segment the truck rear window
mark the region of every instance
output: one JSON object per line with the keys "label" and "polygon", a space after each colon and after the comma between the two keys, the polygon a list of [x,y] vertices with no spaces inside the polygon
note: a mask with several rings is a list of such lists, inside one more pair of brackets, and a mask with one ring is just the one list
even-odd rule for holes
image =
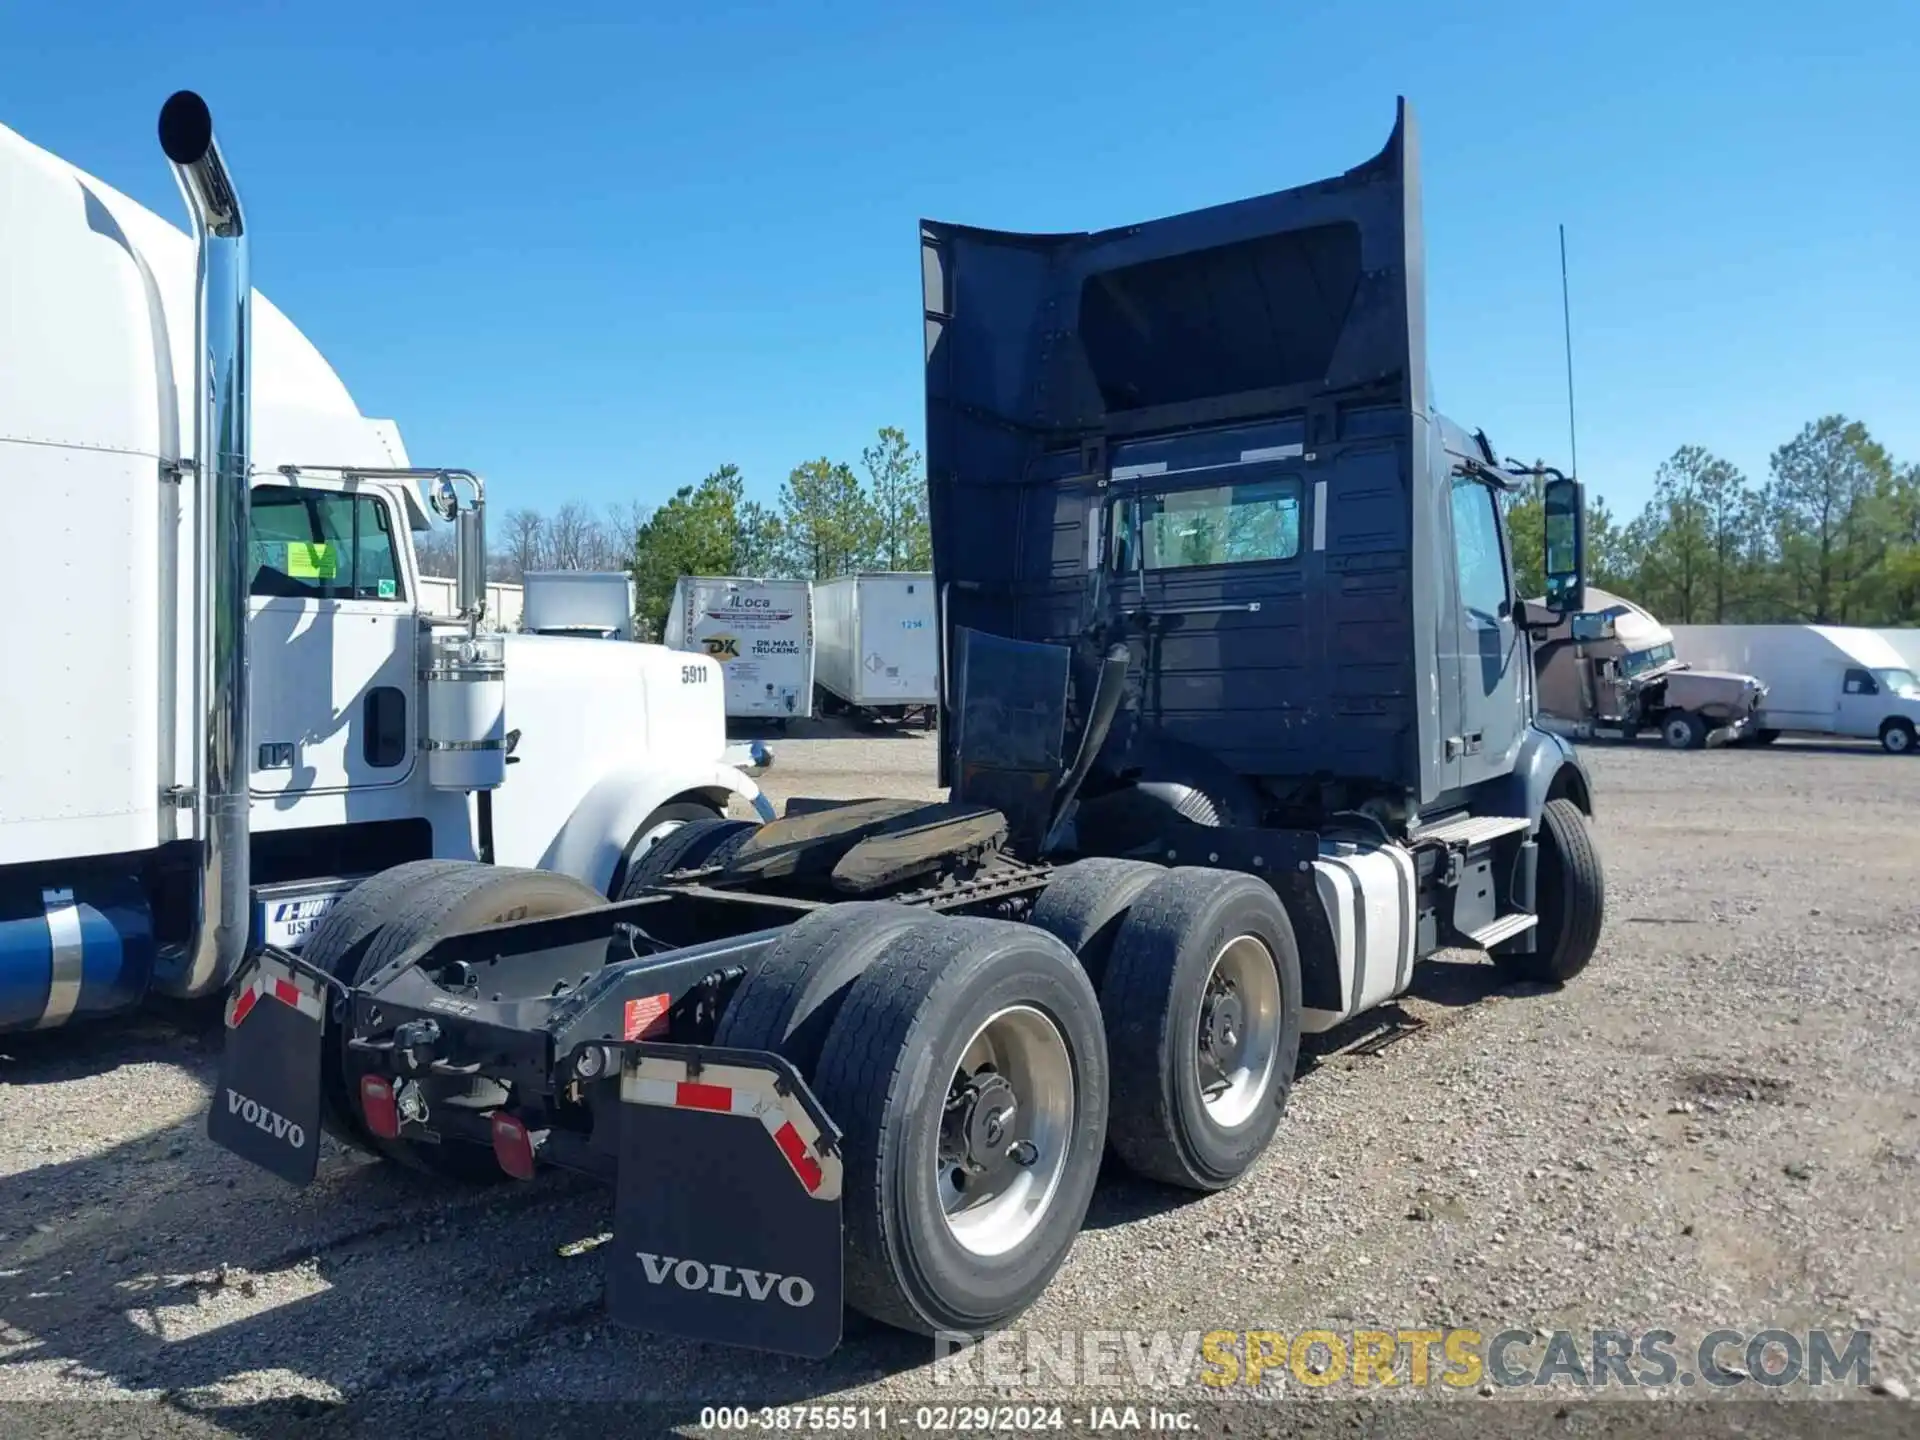
{"label": "truck rear window", "polygon": [[260,486],[251,491],[251,595],[257,598],[406,600],[389,509],[384,499],[370,495],[297,489],[285,486]]}
{"label": "truck rear window", "polygon": [[1155,571],[1206,566],[1285,561],[1299,554],[1303,483],[1298,477],[1284,476],[1237,484],[1143,494],[1117,505],[1115,560],[1117,569]]}

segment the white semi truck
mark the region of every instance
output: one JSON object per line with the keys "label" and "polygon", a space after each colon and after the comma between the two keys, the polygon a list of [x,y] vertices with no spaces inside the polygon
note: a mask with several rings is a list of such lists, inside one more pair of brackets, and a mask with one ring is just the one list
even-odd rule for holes
{"label": "white semi truck", "polygon": [[[0,610],[8,625],[0,687],[0,1030],[43,1027],[129,1009],[153,993],[192,998],[222,992],[245,955],[266,943],[292,951],[363,878],[408,863],[408,884],[430,889],[433,863],[488,861],[537,871],[504,918],[535,917],[584,894],[619,895],[632,859],[676,828],[745,801],[768,819],[773,811],[751,780],[726,764],[722,674],[714,661],[667,650],[483,633],[485,486],[469,471],[413,467],[394,423],[363,417],[328,361],[248,282],[246,221],[204,103],[183,91],[164,106],[159,135],[192,217],[193,239],[92,176],[0,127],[0,484],[11,520],[0,534]],[[411,535],[429,525],[428,504],[459,527],[459,617],[425,607]]]}

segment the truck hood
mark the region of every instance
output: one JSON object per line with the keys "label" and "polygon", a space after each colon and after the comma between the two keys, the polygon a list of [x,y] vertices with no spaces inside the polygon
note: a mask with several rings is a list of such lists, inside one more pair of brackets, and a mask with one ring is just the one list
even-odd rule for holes
{"label": "truck hood", "polygon": [[1700,709],[1712,704],[1736,704],[1751,696],[1756,699],[1764,694],[1766,688],[1752,675],[1716,670],[1697,670],[1678,664],[1657,676],[1665,682],[1668,703],[1689,709]]}

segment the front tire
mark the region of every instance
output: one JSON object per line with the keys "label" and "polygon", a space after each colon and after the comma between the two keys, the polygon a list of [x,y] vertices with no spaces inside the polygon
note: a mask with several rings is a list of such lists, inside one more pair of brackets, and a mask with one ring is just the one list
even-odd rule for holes
{"label": "front tire", "polygon": [[1299,1059],[1301,976],[1296,938],[1286,910],[1272,887],[1248,875],[1200,868],[1168,870],[1139,896],[1117,934],[1100,992],[1114,1077],[1110,1142],[1123,1163],[1143,1177],[1197,1191],[1216,1191],[1236,1182],[1266,1149],[1283,1114]]}
{"label": "front tire", "polygon": [[1668,748],[1678,750],[1697,750],[1705,747],[1708,734],[1708,728],[1703,718],[1690,712],[1674,711],[1666,715],[1662,723],[1662,740]]}
{"label": "front tire", "polygon": [[1573,802],[1563,798],[1550,801],[1543,812],[1538,841],[1535,912],[1538,916],[1533,953],[1493,953],[1494,962],[1513,979],[1556,985],[1563,984],[1584,970],[1594,952],[1603,926],[1605,897],[1604,871],[1585,816]]}
{"label": "front tire", "polygon": [[850,1307],[882,1323],[921,1334],[995,1329],[1014,1319],[1038,1298],[1066,1258],[1081,1227],[1097,1178],[1107,1122],[1108,1064],[1097,999],[1077,961],[1056,939],[1029,926],[971,918],[947,920],[897,936],[854,983],[827,1037],[812,1089],[844,1131],[845,1296]]}
{"label": "front tire", "polygon": [[1903,718],[1895,718],[1884,722],[1880,730],[1880,743],[1888,754],[1913,754],[1916,748],[1916,732],[1913,723]]}

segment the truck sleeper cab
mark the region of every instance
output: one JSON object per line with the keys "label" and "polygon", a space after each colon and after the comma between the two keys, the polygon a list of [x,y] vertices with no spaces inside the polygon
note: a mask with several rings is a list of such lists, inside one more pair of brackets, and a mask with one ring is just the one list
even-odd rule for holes
{"label": "truck sleeper cab", "polygon": [[[606,1296],[616,1321],[649,1330],[820,1357],[839,1343],[843,1306],[910,1332],[988,1331],[1021,1315],[1068,1256],[1107,1150],[1138,1175],[1198,1192],[1234,1185],[1265,1152],[1286,1107],[1303,1030],[1328,1028],[1407,991],[1417,962],[1445,946],[1481,947],[1511,976],[1560,983],[1587,966],[1604,924],[1604,889],[1586,777],[1567,744],[1534,726],[1529,640],[1583,605],[1581,487],[1556,473],[1546,482],[1548,602],[1519,602],[1495,493],[1516,480],[1487,443],[1427,409],[1411,117],[1404,111],[1383,156],[1331,182],[1096,237],[1018,237],[922,223],[930,478],[940,651],[941,800],[791,801],[779,819],[683,824],[631,864],[615,897],[504,867],[389,870],[351,892],[296,956],[267,951],[237,984],[208,1132],[224,1146],[296,1184],[314,1176],[321,1130],[402,1164],[472,1179],[529,1179],[550,1163],[613,1181]],[[1370,278],[1310,334],[1277,337],[1293,378],[1247,388],[1245,357],[1273,352],[1273,335],[1244,341],[1182,263],[1197,253],[1223,282],[1264,255],[1285,280],[1296,230],[1351,222]],[[1113,333],[1145,315],[1153,334]]]}

